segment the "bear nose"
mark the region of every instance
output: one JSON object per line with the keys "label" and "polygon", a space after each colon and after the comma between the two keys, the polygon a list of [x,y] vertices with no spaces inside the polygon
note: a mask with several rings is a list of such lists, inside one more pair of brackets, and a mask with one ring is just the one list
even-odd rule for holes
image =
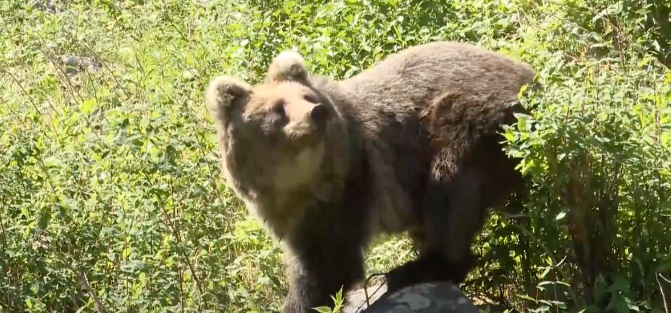
{"label": "bear nose", "polygon": [[328,115],[328,109],[324,104],[318,103],[311,109],[310,114],[310,118],[315,122],[319,124],[320,124],[324,123]]}

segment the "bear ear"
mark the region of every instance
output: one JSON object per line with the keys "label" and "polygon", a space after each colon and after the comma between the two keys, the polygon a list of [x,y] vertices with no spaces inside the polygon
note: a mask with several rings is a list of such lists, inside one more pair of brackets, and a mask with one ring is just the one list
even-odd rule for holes
{"label": "bear ear", "polygon": [[217,123],[223,123],[227,118],[228,114],[236,103],[251,93],[252,87],[248,84],[235,78],[227,76],[218,76],[210,81],[205,94],[205,102],[209,112]]}
{"label": "bear ear", "polygon": [[307,81],[309,74],[305,62],[302,56],[295,52],[286,50],[280,53],[273,59],[269,67],[266,77],[266,82],[293,81]]}

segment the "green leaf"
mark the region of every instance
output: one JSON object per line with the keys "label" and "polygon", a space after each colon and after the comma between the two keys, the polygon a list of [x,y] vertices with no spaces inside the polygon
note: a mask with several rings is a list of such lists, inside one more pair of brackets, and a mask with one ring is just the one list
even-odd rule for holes
{"label": "green leaf", "polygon": [[558,214],[557,215],[555,219],[557,221],[564,219],[564,218],[566,215],[566,213],[565,212],[561,212]]}
{"label": "green leaf", "polygon": [[61,166],[62,163],[60,159],[54,156],[51,156],[44,159],[44,165],[48,168],[56,167]]}
{"label": "green leaf", "polygon": [[127,246],[122,252],[122,256],[124,259],[128,257],[130,255],[131,251],[131,247],[129,246]]}
{"label": "green leaf", "polygon": [[320,313],[331,313],[331,308],[324,306],[320,306],[322,307],[317,307],[312,309]]}
{"label": "green leaf", "polygon": [[90,98],[80,103],[79,108],[82,113],[87,114],[91,113],[94,109],[96,104],[96,102],[95,98]]}
{"label": "green leaf", "polygon": [[526,117],[521,117],[519,118],[518,119],[518,129],[523,130],[527,130],[527,128]]}
{"label": "green leaf", "polygon": [[39,292],[40,286],[39,282],[33,282],[31,285],[30,290],[35,294],[37,294]]}
{"label": "green leaf", "polygon": [[50,206],[48,207],[44,207],[41,209],[37,219],[37,224],[40,229],[43,230],[47,229],[49,222],[51,219],[51,208]]}
{"label": "green leaf", "polygon": [[31,215],[27,208],[25,207],[21,207],[21,209],[20,209],[22,213],[26,218],[30,218],[31,216]]}
{"label": "green leaf", "polygon": [[549,272],[552,268],[550,267],[545,267],[545,270],[541,273],[540,278],[544,278]]}

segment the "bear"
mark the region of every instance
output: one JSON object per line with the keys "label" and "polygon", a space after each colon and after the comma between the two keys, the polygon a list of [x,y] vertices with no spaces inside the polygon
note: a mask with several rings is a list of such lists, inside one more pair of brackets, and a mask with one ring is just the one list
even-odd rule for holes
{"label": "bear", "polygon": [[409,233],[418,252],[417,258],[386,273],[388,293],[419,282],[445,280],[457,284],[463,282],[477,260],[469,247],[486,220],[488,210],[504,206],[510,194],[523,193],[524,178],[516,168],[519,161],[507,156],[502,148],[501,126],[516,123],[515,112],[525,112],[518,95],[523,86],[532,84],[536,73],[531,66],[496,52],[465,43],[438,41],[410,47],[392,54],[377,64],[347,79],[337,80],[309,72],[303,56],[287,49],[271,59],[265,78],[255,86],[231,76],[217,76],[210,81],[205,92],[205,104],[215,126],[221,161],[221,175],[224,182],[245,204],[286,251],[289,288],[282,313],[306,313],[317,307],[331,304],[331,296],[343,287],[343,295],[362,280],[365,273],[363,255],[372,237],[381,234]]}

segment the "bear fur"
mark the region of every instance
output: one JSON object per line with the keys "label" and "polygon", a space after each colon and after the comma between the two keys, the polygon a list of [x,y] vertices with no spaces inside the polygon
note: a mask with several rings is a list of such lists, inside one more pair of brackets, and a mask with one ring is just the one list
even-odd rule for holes
{"label": "bear fur", "polygon": [[233,77],[220,76],[212,80],[206,90],[205,102],[215,124],[222,161],[222,176],[226,183],[282,244],[288,253],[289,292],[283,309],[283,313],[308,313],[314,307],[332,304],[331,298],[342,286],[345,292],[362,280],[365,271],[363,254],[372,237],[379,234],[409,232],[419,251],[419,258],[393,270],[387,275],[389,292],[421,281],[438,280],[463,281],[475,262],[469,246],[485,221],[488,209],[505,205],[509,195],[520,190],[524,179],[515,169],[517,161],[507,157],[502,148],[501,126],[516,123],[513,112],[523,112],[517,95],[524,84],[532,84],[535,72],[531,67],[500,54],[467,44],[451,42],[433,42],[401,50],[371,68],[345,80],[337,81],[309,73],[302,56],[290,51],[282,52],[272,60],[264,81],[254,87]]}

